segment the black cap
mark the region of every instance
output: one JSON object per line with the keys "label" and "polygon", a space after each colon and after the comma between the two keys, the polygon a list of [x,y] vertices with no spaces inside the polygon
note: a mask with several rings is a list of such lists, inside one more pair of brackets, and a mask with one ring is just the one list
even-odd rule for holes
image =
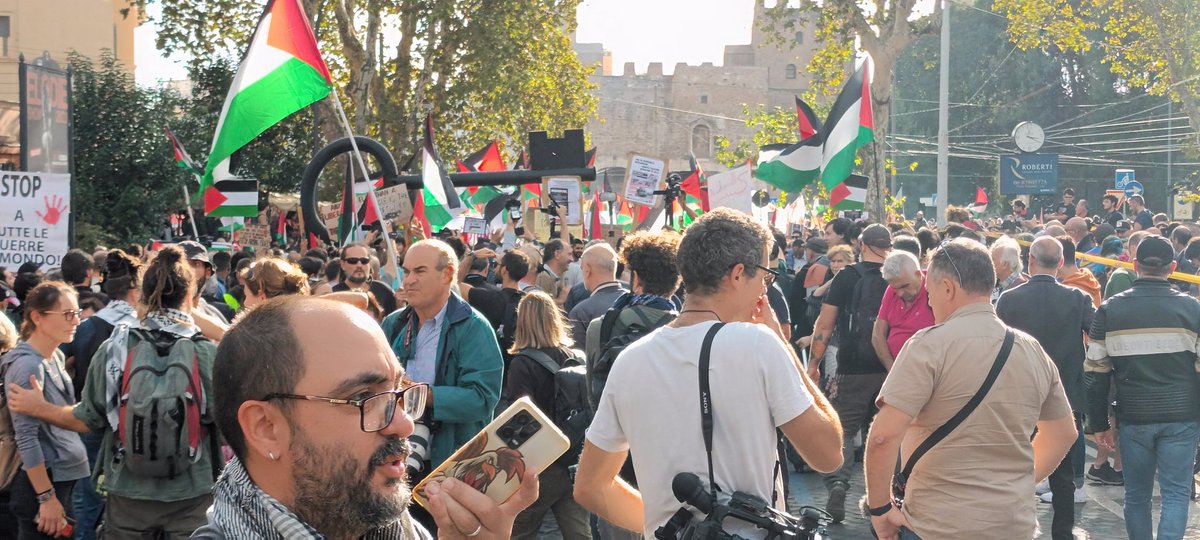
{"label": "black cap", "polygon": [[176,245],[183,249],[188,259],[196,261],[201,261],[207,264],[211,265],[211,260],[210,260],[206,249],[197,241],[186,241],[180,242]]}
{"label": "black cap", "polygon": [[1164,238],[1160,236],[1151,236],[1142,240],[1137,249],[1136,254],[1137,263],[1149,266],[1160,267],[1169,265],[1174,261],[1175,253],[1170,243]]}
{"label": "black cap", "polygon": [[805,244],[806,249],[811,249],[814,253],[821,254],[825,254],[828,250],[828,242],[822,238],[810,238]]}
{"label": "black cap", "polygon": [[1126,231],[1132,229],[1132,223],[1128,220],[1119,220],[1114,228],[1119,232]]}
{"label": "black cap", "polygon": [[865,245],[881,249],[892,248],[892,243],[891,233],[888,228],[880,224],[871,224],[864,229],[860,236],[860,241]]}

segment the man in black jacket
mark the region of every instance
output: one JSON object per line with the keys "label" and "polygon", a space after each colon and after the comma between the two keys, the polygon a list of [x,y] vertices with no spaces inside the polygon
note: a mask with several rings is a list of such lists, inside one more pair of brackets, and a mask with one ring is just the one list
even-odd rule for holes
{"label": "man in black jacket", "polygon": [[1138,277],[1132,288],[1105,301],[1097,312],[1091,328],[1085,370],[1093,375],[1088,385],[1089,422],[1101,447],[1113,448],[1114,434],[1106,411],[1110,385],[1115,382],[1121,453],[1124,466],[1125,490],[1124,517],[1129,538],[1152,538],[1151,496],[1156,474],[1159,481],[1162,506],[1157,539],[1182,539],[1188,519],[1193,464],[1200,433],[1200,379],[1198,375],[1197,336],[1200,331],[1200,302],[1172,288],[1165,278],[1175,269],[1174,252],[1168,240],[1154,236],[1145,238],[1137,248],[1135,267]]}
{"label": "man in black jacket", "polygon": [[[996,304],[997,315],[1004,323],[1029,334],[1037,340],[1056,365],[1079,431],[1080,417],[1086,404],[1083,377],[1083,364],[1085,356],[1083,337],[1091,326],[1095,312],[1090,296],[1078,289],[1059,284],[1055,276],[1063,261],[1062,244],[1052,237],[1044,236],[1034,241],[1030,248],[1028,264],[1030,276],[1029,281],[1003,293]],[[1049,478],[1051,500],[1054,510],[1051,532],[1053,540],[1073,540],[1074,502],[1083,502],[1082,481],[1077,486],[1073,481],[1074,459],[1082,463],[1083,455],[1072,448]]]}

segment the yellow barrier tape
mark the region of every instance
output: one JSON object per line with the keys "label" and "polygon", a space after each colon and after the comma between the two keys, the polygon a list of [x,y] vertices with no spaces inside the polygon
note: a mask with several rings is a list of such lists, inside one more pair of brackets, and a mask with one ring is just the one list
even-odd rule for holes
{"label": "yellow barrier tape", "polygon": [[[1090,262],[1104,265],[1112,267],[1119,267],[1134,270],[1133,262],[1129,262],[1082,253],[1076,253],[1076,258]],[[1200,276],[1178,272],[1174,272],[1167,277],[1174,280],[1200,285]],[[1021,245],[1027,247],[1032,243],[1021,240],[1015,240]]]}

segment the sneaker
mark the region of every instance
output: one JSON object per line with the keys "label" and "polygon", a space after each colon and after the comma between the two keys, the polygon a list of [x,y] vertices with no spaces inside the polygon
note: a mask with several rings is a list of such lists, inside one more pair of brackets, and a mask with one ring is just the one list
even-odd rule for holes
{"label": "sneaker", "polygon": [[840,483],[835,483],[830,490],[826,510],[830,514],[833,523],[840,523],[844,521],[845,517],[845,503],[847,491],[847,485]]}
{"label": "sneaker", "polygon": [[1039,496],[1043,494],[1048,493],[1050,490],[1048,479],[1044,479],[1044,480],[1035,486],[1035,494]]}
{"label": "sneaker", "polygon": [[[1074,492],[1074,503],[1078,504],[1087,502],[1087,497],[1083,487],[1079,487]],[[1053,500],[1053,493],[1048,491],[1039,496],[1040,500],[1045,503],[1051,503]]]}
{"label": "sneaker", "polygon": [[1101,467],[1090,466],[1085,476],[1086,478],[1094,483],[1104,485],[1112,485],[1116,486],[1123,485],[1123,474],[1119,471],[1114,470],[1108,463],[1104,463]]}

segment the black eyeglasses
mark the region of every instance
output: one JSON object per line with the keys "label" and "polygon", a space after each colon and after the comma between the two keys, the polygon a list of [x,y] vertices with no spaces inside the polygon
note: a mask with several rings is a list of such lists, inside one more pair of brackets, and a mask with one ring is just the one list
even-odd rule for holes
{"label": "black eyeglasses", "polygon": [[779,275],[779,272],[761,265],[756,264],[755,267],[760,270],[764,271],[768,274],[764,279],[767,286],[771,286]]}
{"label": "black eyeglasses", "polygon": [[345,258],[342,260],[351,265],[365,265],[369,263],[370,259],[366,257],[356,258],[351,257],[349,258]]}
{"label": "black eyeglasses", "polygon": [[398,402],[409,417],[415,420],[420,418],[424,413],[429,390],[428,385],[421,383],[400,389],[383,392],[360,399],[341,399],[318,396],[277,393],[268,394],[261,401],[276,399],[294,399],[356,406],[360,411],[360,429],[368,433],[382,431],[393,421]]}
{"label": "black eyeglasses", "polygon": [[69,322],[71,321],[80,319],[82,314],[83,309],[78,309],[74,310],[64,310],[56,311],[46,310],[42,310],[41,313],[46,314],[61,314],[65,320]]}
{"label": "black eyeglasses", "polygon": [[949,240],[945,240],[940,243],[937,255],[944,254],[947,259],[951,264],[955,272],[958,279],[958,283],[962,285],[962,275],[950,254],[946,248],[950,242]]}

